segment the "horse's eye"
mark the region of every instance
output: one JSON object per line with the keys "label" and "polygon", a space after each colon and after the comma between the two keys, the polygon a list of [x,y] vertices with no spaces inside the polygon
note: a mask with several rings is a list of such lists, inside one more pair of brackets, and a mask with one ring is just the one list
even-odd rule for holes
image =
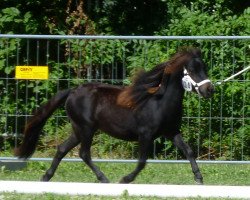
{"label": "horse's eye", "polygon": [[188,70],[189,74],[193,74],[195,70],[192,68]]}

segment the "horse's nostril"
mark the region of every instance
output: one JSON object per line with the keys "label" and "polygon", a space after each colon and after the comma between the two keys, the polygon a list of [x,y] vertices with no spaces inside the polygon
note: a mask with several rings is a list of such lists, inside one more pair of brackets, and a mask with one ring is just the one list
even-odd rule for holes
{"label": "horse's nostril", "polygon": [[207,90],[208,94],[211,95],[215,92],[214,86],[212,85],[208,87]]}
{"label": "horse's nostril", "polygon": [[215,91],[215,90],[214,86],[211,86],[211,92],[214,93]]}

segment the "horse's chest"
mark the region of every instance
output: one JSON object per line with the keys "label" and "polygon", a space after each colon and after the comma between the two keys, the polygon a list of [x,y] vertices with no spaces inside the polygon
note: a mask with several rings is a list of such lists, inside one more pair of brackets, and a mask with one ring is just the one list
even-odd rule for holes
{"label": "horse's chest", "polygon": [[147,110],[149,111],[144,111],[140,114],[137,117],[138,124],[142,127],[146,128],[144,129],[150,131],[157,137],[168,132],[171,132],[176,131],[179,129],[181,122],[181,110],[176,108],[163,110],[165,109],[158,109],[151,107],[153,109]]}

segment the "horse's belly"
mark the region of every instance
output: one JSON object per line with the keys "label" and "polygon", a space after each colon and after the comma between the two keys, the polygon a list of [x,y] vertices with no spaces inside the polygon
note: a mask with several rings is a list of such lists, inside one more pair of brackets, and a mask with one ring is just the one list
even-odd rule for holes
{"label": "horse's belly", "polygon": [[123,116],[116,113],[117,114],[110,115],[112,116],[106,114],[106,115],[101,116],[98,121],[99,123],[99,129],[116,138],[124,140],[132,141],[137,140],[138,136],[136,133],[136,131],[135,120],[130,116]]}
{"label": "horse's belly", "polygon": [[105,124],[107,125],[100,126],[100,130],[108,134],[113,137],[115,137],[115,138],[124,140],[129,141],[134,141],[138,139],[138,138],[137,134],[129,130],[126,130],[118,126],[116,126],[112,124],[113,125],[109,125]]}

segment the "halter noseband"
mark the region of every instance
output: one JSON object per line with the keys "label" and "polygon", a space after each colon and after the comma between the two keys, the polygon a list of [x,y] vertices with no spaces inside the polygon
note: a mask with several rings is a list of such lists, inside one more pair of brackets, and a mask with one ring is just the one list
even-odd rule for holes
{"label": "halter noseband", "polygon": [[192,85],[200,96],[199,87],[206,83],[211,82],[209,79],[206,79],[198,83],[195,82],[190,76],[185,68],[184,69],[184,77],[182,78],[182,82],[183,88],[187,91],[192,91]]}

